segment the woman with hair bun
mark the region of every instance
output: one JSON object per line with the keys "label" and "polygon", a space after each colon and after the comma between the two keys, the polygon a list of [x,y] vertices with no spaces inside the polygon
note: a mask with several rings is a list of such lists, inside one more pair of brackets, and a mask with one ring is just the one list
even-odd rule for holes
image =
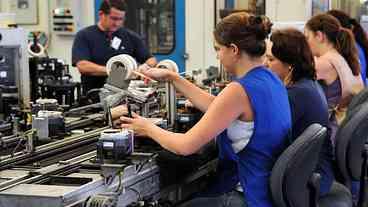
{"label": "woman with hair bun", "polygon": [[266,48],[265,40],[269,32],[269,28],[260,17],[241,12],[230,15],[221,20],[217,25],[214,32],[214,47],[218,58],[223,65],[226,71],[237,78],[227,86],[216,98],[182,78],[176,73],[167,70],[154,68],[144,73],[157,80],[172,82],[176,89],[186,96],[193,105],[205,113],[201,120],[186,133],[173,133],[157,127],[138,115],[134,115],[133,118],[121,117],[123,122],[122,127],[134,130],[135,133],[151,138],[168,150],[177,154],[188,155],[194,153],[216,137],[219,150],[218,175],[207,191],[201,193],[198,197],[183,204],[183,206],[223,206],[273,207],[269,186],[269,181],[273,165],[279,155],[285,148],[288,133],[291,127],[291,113],[286,90],[279,78],[263,65],[264,55]]}

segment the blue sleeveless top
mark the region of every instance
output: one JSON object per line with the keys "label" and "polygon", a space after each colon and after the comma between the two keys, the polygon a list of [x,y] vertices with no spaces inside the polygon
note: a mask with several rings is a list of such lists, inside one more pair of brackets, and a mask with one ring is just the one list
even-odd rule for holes
{"label": "blue sleeveless top", "polygon": [[269,189],[269,180],[273,166],[280,154],[285,148],[287,144],[287,137],[291,127],[291,115],[287,92],[282,82],[270,71],[264,67],[256,67],[250,71],[244,76],[236,81],[241,84],[248,96],[253,110],[254,118],[254,132],[248,144],[243,150],[236,154],[232,148],[231,141],[227,135],[226,130],[220,134],[217,140],[219,151],[219,155],[218,176],[208,192],[211,195],[219,195],[233,190],[239,181],[243,188],[245,199],[249,207],[272,207],[271,195]]}
{"label": "blue sleeveless top", "polygon": [[366,60],[364,51],[360,44],[356,43],[356,45],[358,52],[359,60],[361,68],[361,73],[364,85],[366,86],[367,84],[367,80],[366,82],[367,77],[367,73],[366,69],[367,65],[367,60]]}

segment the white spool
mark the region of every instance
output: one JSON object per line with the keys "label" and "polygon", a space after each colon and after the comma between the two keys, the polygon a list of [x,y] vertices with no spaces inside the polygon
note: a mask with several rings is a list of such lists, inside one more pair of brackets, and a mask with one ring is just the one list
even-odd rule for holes
{"label": "white spool", "polygon": [[27,49],[29,54],[33,57],[40,57],[45,55],[45,50],[44,46],[39,43],[37,43],[37,47],[39,47],[40,51],[38,52],[32,51],[32,48],[31,48],[33,45],[33,43],[29,43]]}
{"label": "white spool", "polygon": [[109,59],[106,65],[107,73],[109,76],[112,70],[120,70],[119,73],[120,74],[123,76],[123,79],[127,80],[131,78],[132,76],[132,71],[137,69],[138,68],[137,63],[134,58],[130,56],[125,54],[121,54],[113,57]]}
{"label": "white spool", "polygon": [[179,71],[178,65],[173,61],[168,59],[164,60],[163,60],[158,63],[157,67],[159,68],[163,68],[168,69],[172,71],[177,72]]}
{"label": "white spool", "polygon": [[[166,106],[167,114],[168,126],[172,127],[173,126],[174,126],[176,118],[176,94],[175,89],[172,83],[168,82],[166,82],[165,85],[166,95],[165,100],[166,98]],[[157,66],[159,68],[166,69],[177,73],[178,72],[178,68],[177,64],[174,61],[167,59],[159,62]]]}

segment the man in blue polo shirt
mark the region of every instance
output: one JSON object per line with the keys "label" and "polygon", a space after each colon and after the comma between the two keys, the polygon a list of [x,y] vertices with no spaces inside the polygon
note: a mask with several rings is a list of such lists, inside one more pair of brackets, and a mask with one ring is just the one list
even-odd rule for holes
{"label": "man in blue polo shirt", "polygon": [[100,6],[99,13],[99,21],[97,25],[93,25],[83,29],[77,33],[73,44],[72,53],[72,65],[76,66],[81,74],[81,79],[84,95],[91,89],[103,87],[107,75],[105,66],[108,60],[112,57],[121,54],[127,54],[135,58],[137,62],[141,64],[141,69],[155,66],[157,62],[143,42],[139,35],[123,27],[124,17],[125,19],[126,4],[121,0],[104,0]]}

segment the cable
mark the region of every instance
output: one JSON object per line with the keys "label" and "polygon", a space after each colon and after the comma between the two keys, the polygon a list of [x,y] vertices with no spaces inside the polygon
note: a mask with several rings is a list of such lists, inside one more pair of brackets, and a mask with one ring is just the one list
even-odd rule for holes
{"label": "cable", "polygon": [[138,199],[136,200],[140,201],[141,199],[141,195],[139,191],[132,187],[128,187],[125,189],[130,190],[134,192],[138,195]]}
{"label": "cable", "polygon": [[15,148],[13,149],[11,153],[11,157],[14,157],[14,153],[15,153],[22,143],[22,142],[26,140],[23,139],[21,137],[17,144]]}
{"label": "cable", "polygon": [[139,164],[137,169],[137,173],[141,172],[142,168],[143,170],[144,165],[150,162],[151,160],[152,162],[152,159],[157,157],[159,155],[155,153],[153,153],[149,158],[145,160],[140,164]]}
{"label": "cable", "polygon": [[21,137],[20,135],[20,140],[18,142],[16,146],[11,153],[11,157],[14,157],[14,154],[21,145],[23,141],[25,141],[27,140],[23,138],[27,137],[29,134],[37,132],[36,131],[35,129],[31,129],[26,131],[25,131]]}
{"label": "cable", "polygon": [[121,195],[122,191],[123,193],[122,182],[122,171],[120,171],[122,170],[118,171],[116,175],[119,175],[119,183],[117,189],[116,188],[115,192],[118,193],[118,195]]}

